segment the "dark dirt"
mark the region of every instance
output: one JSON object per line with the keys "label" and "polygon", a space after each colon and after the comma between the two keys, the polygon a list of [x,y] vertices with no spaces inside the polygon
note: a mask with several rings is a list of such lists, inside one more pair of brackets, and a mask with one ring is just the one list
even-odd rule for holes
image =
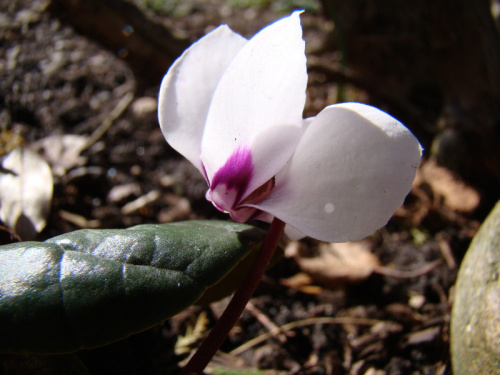
{"label": "dark dirt", "polygon": [[[145,86],[122,57],[125,51],[109,50],[83,36],[47,11],[44,1],[18,0],[0,2],[0,122],[3,134],[2,152],[6,153],[20,142],[28,145],[49,135],[60,134],[91,135],[103,122],[113,120],[110,128],[83,152],[84,162],[56,178],[50,219],[39,240],[84,227],[105,228],[200,218],[225,218],[204,200],[205,182],[194,168],[167,145],[158,126],[155,102],[159,85]],[[434,191],[432,185],[424,181],[408,197],[405,207],[398,212],[386,227],[372,236],[372,251],[387,269],[402,271],[422,271],[420,275],[408,278],[376,272],[361,282],[331,289],[317,285],[314,293],[284,285],[282,281],[299,273],[300,269],[293,259],[282,259],[265,277],[252,301],[256,310],[245,312],[222,349],[226,354],[269,330],[259,320],[266,318],[279,327],[308,318],[307,324],[269,338],[235,356],[218,356],[217,361],[222,367],[265,369],[270,373],[325,374],[451,374],[449,354],[449,314],[457,268],[478,225],[478,219],[472,214],[458,212],[444,206],[442,197]],[[79,352],[78,356],[91,374],[174,374],[178,364],[187,355],[175,355],[175,340],[205,312],[208,320],[206,330],[213,324],[220,312],[222,302],[208,307],[195,307],[149,330],[104,348]],[[268,9],[250,9],[209,6],[196,3],[185,15],[163,21],[188,43],[220,23],[227,22],[235,30],[248,36],[279,16]],[[338,56],[327,48],[332,24],[320,15],[305,14],[303,20],[310,56],[316,62],[333,65],[338,64]],[[339,86],[320,72],[311,73],[306,114],[313,115],[334,100]],[[47,358],[30,359],[4,355],[2,374],[39,373],[70,373],[51,370],[23,370],[26,362],[48,364]],[[369,101],[365,92],[349,84],[346,88],[347,100]],[[111,113],[132,93],[134,98],[115,119]],[[305,239],[301,244],[313,255],[318,243]],[[109,192],[121,185],[126,193],[115,199]],[[436,259],[442,261],[431,269],[424,268]],[[322,317],[336,317],[338,321],[321,321]],[[125,206],[135,200],[136,207]]]}

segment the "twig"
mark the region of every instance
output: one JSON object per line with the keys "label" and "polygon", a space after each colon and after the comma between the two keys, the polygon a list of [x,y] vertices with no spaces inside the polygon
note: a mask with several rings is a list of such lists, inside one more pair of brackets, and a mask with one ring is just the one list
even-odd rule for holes
{"label": "twig", "polygon": [[130,215],[135,213],[139,211],[144,207],[160,199],[161,198],[161,194],[159,190],[153,190],[148,193],[126,204],[121,208],[120,213],[123,215]]}
{"label": "twig", "polygon": [[454,255],[448,240],[445,235],[441,235],[439,236],[438,237],[438,243],[441,254],[447,265],[450,269],[456,269],[457,265]]}
{"label": "twig", "polygon": [[[289,323],[280,327],[281,332],[286,332],[301,327],[316,324],[345,324],[368,325],[374,325],[381,322],[380,320],[363,318],[343,317],[319,317],[315,318],[310,318]],[[249,341],[230,352],[231,355],[238,355],[274,336],[270,333],[265,333]]]}
{"label": "twig", "polygon": [[441,284],[435,281],[433,281],[431,285],[438,295],[441,303],[441,305],[444,309],[445,314],[449,313],[450,303],[449,305],[447,294]]}
{"label": "twig", "polygon": [[381,266],[375,267],[373,271],[375,273],[381,274],[381,275],[399,278],[414,278],[422,276],[426,274],[434,269],[440,265],[441,265],[442,261],[443,260],[439,259],[432,262],[428,263],[419,269],[416,270],[406,271],[397,270]]}
{"label": "twig", "polygon": [[109,114],[103,121],[99,127],[89,136],[85,145],[81,150],[86,150],[96,143],[109,129],[112,125],[115,120],[120,117],[125,110],[132,101],[135,95],[131,92],[127,92],[120,100],[113,110]]}
{"label": "twig", "polygon": [[276,338],[282,343],[286,343],[286,336],[282,332],[279,326],[278,326],[273,322],[263,313],[250,301],[246,304],[246,310],[250,312],[268,331],[272,336]]}
{"label": "twig", "polygon": [[100,228],[102,225],[101,221],[97,219],[91,220],[89,220],[84,217],[80,215],[63,210],[59,210],[59,215],[62,219],[67,221],[81,228],[89,228],[93,229]]}
{"label": "twig", "polygon": [[265,238],[261,249],[252,267],[236,292],[217,323],[197,351],[189,361],[180,374],[185,375],[201,374],[204,369],[213,357],[224,341],[232,328],[240,316],[251,296],[254,292],[277,246],[286,224],[274,217],[273,221]]}

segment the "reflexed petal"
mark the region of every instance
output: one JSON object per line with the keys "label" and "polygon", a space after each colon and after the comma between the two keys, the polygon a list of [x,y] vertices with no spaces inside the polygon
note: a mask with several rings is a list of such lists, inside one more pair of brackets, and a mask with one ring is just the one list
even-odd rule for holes
{"label": "reflexed petal", "polygon": [[421,156],[421,148],[416,138],[399,122],[387,114],[372,107],[355,103],[346,103],[327,107],[311,122],[304,134],[289,164],[276,177],[276,187],[266,199],[252,206],[274,215],[293,227],[298,231],[317,239],[334,242],[341,242],[358,239],[371,234],[377,229],[386,224],[395,210],[402,204],[411,187]]}
{"label": "reflexed petal", "polygon": [[201,158],[205,167],[208,178],[212,178],[238,148],[250,148],[255,170],[248,193],[263,184],[282,168],[290,157],[300,136],[307,78],[306,63],[299,12],[295,13],[267,27],[254,36],[240,51],[222,77],[211,104],[203,137]]}
{"label": "reflexed petal", "polygon": [[227,26],[223,25],[208,34],[190,47],[171,67],[162,81],[159,97],[159,119],[161,128],[166,139],[170,145],[194,164],[202,172],[200,157],[201,148],[201,140],[210,103],[216,87],[223,73],[238,52],[248,42],[244,38],[230,30]]}

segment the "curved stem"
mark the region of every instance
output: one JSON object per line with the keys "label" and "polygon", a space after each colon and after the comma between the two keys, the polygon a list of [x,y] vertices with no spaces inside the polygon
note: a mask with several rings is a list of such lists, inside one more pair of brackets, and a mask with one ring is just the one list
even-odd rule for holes
{"label": "curved stem", "polygon": [[263,242],[262,248],[257,256],[255,261],[248,273],[218,321],[207,337],[202,343],[197,351],[182,370],[181,375],[188,375],[201,374],[222,344],[237,321],[255,290],[277,246],[284,229],[285,225],[281,220],[274,218]]}

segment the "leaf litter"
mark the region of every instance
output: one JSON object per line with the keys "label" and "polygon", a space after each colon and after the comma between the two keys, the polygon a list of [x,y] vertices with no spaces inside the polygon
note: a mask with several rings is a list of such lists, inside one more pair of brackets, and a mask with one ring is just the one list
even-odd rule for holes
{"label": "leaf litter", "polygon": [[51,169],[41,156],[29,149],[19,146],[4,157],[1,164],[2,170],[0,174],[0,219],[11,228],[24,240],[34,239],[46,226],[51,204],[53,189],[53,181]]}

